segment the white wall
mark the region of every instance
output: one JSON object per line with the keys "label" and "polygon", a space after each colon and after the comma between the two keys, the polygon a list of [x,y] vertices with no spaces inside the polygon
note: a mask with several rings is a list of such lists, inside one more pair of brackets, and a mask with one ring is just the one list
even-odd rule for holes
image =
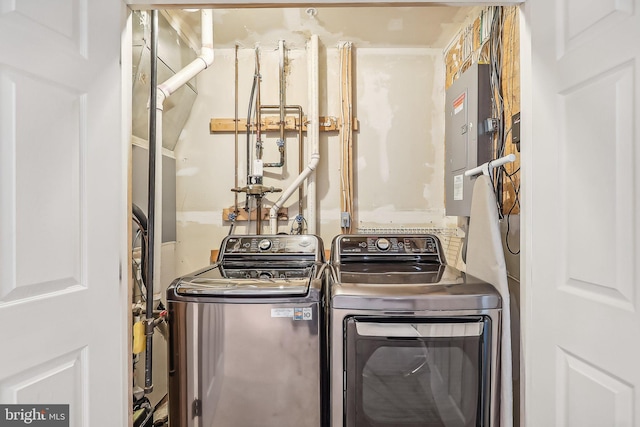
{"label": "white wall", "polygon": [[357,114],[362,129],[357,136],[357,206],[359,225],[366,227],[439,227],[443,225],[444,197],[443,170],[444,162],[444,67],[442,51],[435,49],[362,49],[357,52]]}
{"label": "white wall", "polygon": [[[355,112],[361,128],[355,136],[356,226],[361,227],[442,227],[456,223],[444,216],[444,67],[442,51],[437,49],[367,49],[354,46],[354,66],[356,75]],[[234,118],[234,49],[217,49],[214,64],[198,76],[198,96],[175,151],[177,162],[177,275],[183,274],[209,264],[210,249],[216,249],[229,230],[229,222],[222,219],[222,210],[233,205],[235,195],[230,190],[234,185],[234,134],[209,133],[210,118]],[[321,132],[320,141],[321,160],[317,170],[318,233],[328,249],[333,237],[339,233],[340,195],[340,148],[338,132]],[[339,85],[339,59],[337,46],[320,46],[320,115],[340,116]],[[286,99],[288,105],[302,105],[306,113],[307,95],[307,58],[305,50],[288,51]],[[272,46],[261,45],[262,104],[278,104],[278,55],[275,40]],[[285,189],[298,173],[296,133],[287,133],[287,155],[285,168],[266,169],[264,184]],[[239,48],[239,118],[246,118],[254,66],[254,48]],[[239,186],[245,185],[246,139],[242,132],[239,139]],[[265,162],[277,161],[276,132],[265,137]],[[298,213],[297,192],[285,203],[291,219]],[[292,224],[280,222],[279,231],[288,232]],[[239,223],[235,233],[247,232],[246,223]],[[278,198],[276,194],[265,197],[268,206]],[[242,193],[239,198],[241,208],[245,200]],[[249,232],[256,232],[253,223]],[[262,232],[269,232],[267,223]]]}

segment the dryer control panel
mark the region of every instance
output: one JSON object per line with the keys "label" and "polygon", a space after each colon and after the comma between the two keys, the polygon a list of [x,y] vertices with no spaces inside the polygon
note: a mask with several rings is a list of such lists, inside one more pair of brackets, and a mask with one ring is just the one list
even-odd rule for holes
{"label": "dryer control panel", "polygon": [[413,235],[401,236],[394,235],[394,236],[383,235],[379,236],[365,235],[344,235],[338,237],[334,243],[337,247],[338,253],[342,255],[354,254],[369,255],[421,255],[432,256],[440,258],[441,252],[441,247],[438,238],[433,235],[423,235],[417,236]]}

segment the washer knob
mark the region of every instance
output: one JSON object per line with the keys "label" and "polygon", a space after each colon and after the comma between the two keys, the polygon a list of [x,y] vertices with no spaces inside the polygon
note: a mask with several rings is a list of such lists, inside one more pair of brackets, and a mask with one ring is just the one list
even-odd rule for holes
{"label": "washer knob", "polygon": [[264,239],[259,242],[258,246],[260,250],[266,250],[270,249],[272,245],[271,241],[267,239]]}
{"label": "washer knob", "polygon": [[391,245],[389,240],[385,238],[379,238],[376,242],[376,246],[379,250],[383,251],[387,251],[390,247],[390,245]]}

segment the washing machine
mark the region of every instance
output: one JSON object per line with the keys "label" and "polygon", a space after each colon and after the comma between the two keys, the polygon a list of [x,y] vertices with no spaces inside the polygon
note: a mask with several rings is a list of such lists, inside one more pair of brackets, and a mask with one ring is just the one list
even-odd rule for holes
{"label": "washing machine", "polygon": [[331,250],[331,272],[327,281],[329,289],[328,323],[330,378],[330,418],[332,427],[498,427],[499,342],[501,319],[501,298],[499,292],[491,285],[446,265],[441,241],[433,234],[416,235],[341,235],[333,239]]}
{"label": "washing machine", "polygon": [[322,241],[314,235],[232,235],[223,239],[216,264],[175,280],[167,290],[169,333],[169,421],[171,427],[219,427],[240,426],[245,427],[320,426],[324,382],[321,374],[326,363],[323,354],[323,285],[324,251]]}

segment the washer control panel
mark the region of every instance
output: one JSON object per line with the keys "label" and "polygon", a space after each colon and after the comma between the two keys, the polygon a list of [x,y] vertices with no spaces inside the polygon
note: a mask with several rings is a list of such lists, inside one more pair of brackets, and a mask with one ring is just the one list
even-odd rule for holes
{"label": "washer control panel", "polygon": [[221,250],[222,254],[293,254],[314,254],[319,249],[320,245],[316,236],[308,235],[256,235],[254,236],[229,236],[223,241]]}
{"label": "washer control panel", "polygon": [[345,235],[338,238],[337,242],[340,254],[363,254],[361,255],[392,254],[405,255],[410,254],[433,255],[439,255],[440,247],[439,242],[437,237],[432,235],[414,236],[395,236]]}
{"label": "washer control panel", "polygon": [[304,279],[309,277],[312,273],[311,267],[304,267],[306,268],[290,269],[238,269],[224,268],[224,277],[236,279]]}

